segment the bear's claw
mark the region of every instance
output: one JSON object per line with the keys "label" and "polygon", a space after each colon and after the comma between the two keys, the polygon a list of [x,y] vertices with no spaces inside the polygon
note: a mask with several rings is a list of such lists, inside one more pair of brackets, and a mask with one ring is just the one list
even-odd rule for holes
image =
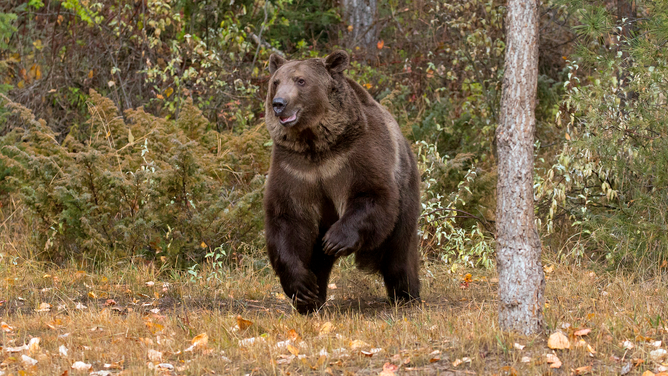
{"label": "bear's claw", "polygon": [[344,234],[336,222],[325,235],[323,239],[323,252],[328,255],[333,255],[336,257],[343,257],[352,254],[360,248],[360,243],[359,234],[355,231],[350,232],[348,235]]}

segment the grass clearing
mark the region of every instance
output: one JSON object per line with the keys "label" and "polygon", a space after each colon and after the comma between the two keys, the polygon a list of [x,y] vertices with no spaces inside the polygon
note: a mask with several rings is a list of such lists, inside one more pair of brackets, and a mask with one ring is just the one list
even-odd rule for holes
{"label": "grass clearing", "polygon": [[[667,308],[665,304],[666,288],[663,279],[639,280],[632,275],[599,273],[579,267],[560,266],[547,262],[546,318],[549,334],[561,330],[569,339],[571,349],[553,350],[547,347],[547,336],[526,337],[498,331],[496,319],[496,286],[494,273],[480,270],[460,270],[453,273],[443,264],[423,265],[423,304],[415,306],[392,306],[385,301],[381,279],[356,271],[349,260],[343,260],[333,274],[329,302],[317,315],[301,316],[293,312],[270,268],[262,267],[262,259],[244,258],[238,266],[217,273],[218,277],[209,279],[212,270],[202,270],[196,276],[157,269],[152,263],[128,262],[93,273],[70,268],[55,268],[3,255],[0,270],[2,285],[0,313],[3,322],[1,371],[6,375],[78,373],[70,367],[78,361],[90,366],[89,371],[106,371],[130,375],[160,373],[172,374],[287,375],[316,374],[348,375],[378,375],[389,362],[399,369],[387,368],[386,374],[446,375],[493,374],[618,374],[626,369],[632,374],[661,370],[664,359],[658,349],[665,349]],[[550,368],[546,354],[555,354],[562,364],[560,368]],[[41,339],[37,348],[16,350],[36,337]],[[591,333],[577,338],[573,333],[586,327]],[[32,366],[24,355],[38,361]],[[580,337],[585,344],[576,346]]]}

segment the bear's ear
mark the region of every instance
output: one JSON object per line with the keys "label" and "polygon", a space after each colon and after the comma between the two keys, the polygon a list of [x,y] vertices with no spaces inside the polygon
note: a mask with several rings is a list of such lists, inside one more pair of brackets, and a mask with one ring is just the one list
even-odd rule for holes
{"label": "bear's ear", "polygon": [[330,54],[325,60],[325,65],[327,69],[330,73],[340,73],[344,71],[348,67],[349,63],[349,57],[347,53],[341,49]]}
{"label": "bear's ear", "polygon": [[287,60],[282,57],[281,56],[276,54],[272,54],[270,57],[269,67],[270,73],[271,74],[273,75],[275,71],[283,65],[283,64],[287,62]]}

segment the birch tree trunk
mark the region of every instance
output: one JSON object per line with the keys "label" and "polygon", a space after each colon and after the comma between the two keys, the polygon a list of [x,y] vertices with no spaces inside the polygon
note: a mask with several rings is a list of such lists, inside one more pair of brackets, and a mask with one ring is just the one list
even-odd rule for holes
{"label": "birch tree trunk", "polygon": [[375,24],[377,16],[377,0],[341,0],[341,4],[343,12],[343,20],[348,24],[346,46],[356,52],[360,51],[365,53],[368,59],[375,55],[375,45],[377,41],[378,31],[377,25]]}
{"label": "birch tree trunk", "polygon": [[506,50],[500,114],[496,137],[498,158],[497,212],[496,216],[497,232],[497,263],[499,278],[499,320],[501,329],[529,334],[542,332],[544,323],[543,314],[545,279],[540,259],[541,245],[534,219],[533,169],[534,155],[535,110],[538,72],[538,0],[509,0],[506,19]]}

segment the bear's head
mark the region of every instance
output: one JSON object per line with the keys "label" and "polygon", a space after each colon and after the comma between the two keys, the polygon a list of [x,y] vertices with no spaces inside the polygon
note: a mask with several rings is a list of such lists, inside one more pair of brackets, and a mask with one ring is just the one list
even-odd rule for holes
{"label": "bear's head", "polygon": [[271,55],[269,65],[271,76],[266,100],[265,121],[270,134],[274,141],[296,150],[302,148],[304,142],[327,144],[345,128],[345,123],[351,121],[351,117],[358,115],[359,104],[351,99],[351,89],[343,74],[349,63],[349,57],[345,51],[335,51],[324,59],[317,58],[313,59],[289,61],[275,54]]}

